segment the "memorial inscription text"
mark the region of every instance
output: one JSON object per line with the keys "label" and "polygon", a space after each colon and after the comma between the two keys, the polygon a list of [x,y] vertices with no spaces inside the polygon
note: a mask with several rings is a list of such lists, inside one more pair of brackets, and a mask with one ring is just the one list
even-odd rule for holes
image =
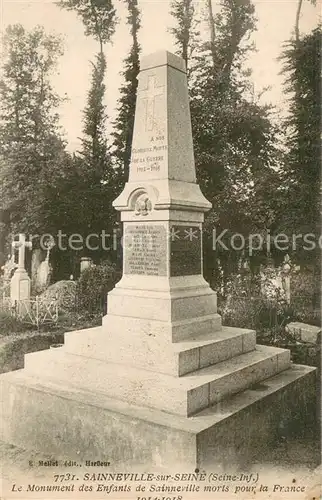
{"label": "memorial inscription text", "polygon": [[128,224],[125,228],[125,238],[124,245],[125,255],[124,270],[125,274],[147,275],[158,276],[166,276],[167,272],[167,256],[166,245],[167,241],[166,230],[163,225],[151,224]]}
{"label": "memorial inscription text", "polygon": [[165,160],[164,154],[167,150],[167,146],[165,143],[165,135],[153,135],[147,138],[148,145],[145,147],[137,147],[132,148],[131,157],[131,163],[136,166],[137,173],[146,172],[160,172],[160,171]]}

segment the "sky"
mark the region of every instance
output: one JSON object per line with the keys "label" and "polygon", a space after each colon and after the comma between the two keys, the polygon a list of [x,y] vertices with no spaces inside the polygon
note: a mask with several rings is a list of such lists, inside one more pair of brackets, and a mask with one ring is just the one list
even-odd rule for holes
{"label": "sky", "polygon": [[[27,29],[31,29],[37,25],[42,25],[49,32],[63,35],[65,52],[52,79],[55,90],[62,96],[67,95],[68,99],[60,108],[61,124],[64,129],[70,152],[78,149],[82,128],[82,112],[85,106],[91,75],[91,61],[98,50],[98,44],[92,39],[85,36],[82,22],[75,13],[62,10],[50,0],[0,0],[0,30],[3,32],[9,24],[20,23]],[[257,51],[250,56],[248,63],[253,72],[252,78],[256,93],[269,85],[270,89],[261,99],[266,102],[272,102],[283,114],[287,108],[282,86],[283,76],[279,74],[281,70],[281,64],[277,59],[281,53],[283,42],[291,37],[294,26],[297,4],[297,0],[254,0],[257,19],[257,30],[253,36]],[[169,13],[170,0],[138,0],[142,15],[142,25],[139,37],[143,55],[162,49],[174,52],[173,38],[168,29],[174,23]],[[119,22],[111,45],[107,47],[106,101],[108,114],[111,118],[115,117],[115,111],[118,95],[118,90],[122,82],[121,72],[123,67],[123,60],[127,55],[130,45],[130,37],[125,20],[126,12],[123,0],[114,0]],[[308,0],[304,0],[300,24],[301,33],[309,32],[317,25],[320,12],[318,1],[315,8]],[[196,1],[196,11],[201,13],[207,0]],[[218,7],[220,0],[213,0],[214,12]]]}

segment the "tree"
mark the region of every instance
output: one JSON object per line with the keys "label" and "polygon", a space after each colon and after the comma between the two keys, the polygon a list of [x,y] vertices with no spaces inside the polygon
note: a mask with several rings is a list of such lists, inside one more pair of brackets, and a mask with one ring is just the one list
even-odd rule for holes
{"label": "tree", "polygon": [[193,53],[195,46],[195,39],[199,34],[196,28],[195,13],[195,9],[192,0],[174,0],[171,4],[171,14],[177,20],[177,25],[169,30],[174,36],[176,46],[178,47],[178,53],[184,60],[188,70],[188,63]]}
{"label": "tree", "polygon": [[61,8],[74,11],[81,18],[85,28],[85,35],[94,37],[99,43],[99,52],[96,57],[96,61],[92,65],[93,69],[91,87],[88,94],[87,103],[84,112],[84,124],[82,146],[81,153],[87,166],[95,171],[97,180],[100,178],[99,182],[104,177],[107,166],[107,142],[105,134],[105,126],[107,118],[106,107],[104,104],[104,99],[106,87],[104,81],[106,73],[106,59],[104,53],[104,45],[109,42],[115,31],[116,19],[116,13],[113,4],[111,0],[61,0],[59,4]]}
{"label": "tree", "polygon": [[[223,230],[228,230],[226,242],[236,231],[246,237],[249,233],[258,232],[263,233],[271,227],[275,219],[274,201],[265,196],[270,185],[278,186],[280,182],[278,171],[280,160],[276,127],[272,125],[271,117],[272,107],[262,105],[252,91],[250,72],[245,66],[245,59],[252,46],[249,42],[250,35],[256,27],[254,6],[250,0],[223,0],[220,10],[215,14],[210,0],[207,3],[206,19],[209,27],[209,40],[199,42],[193,58],[189,62],[190,69],[189,78],[192,124],[196,167],[198,180],[205,195],[214,205],[207,217],[205,223],[206,276],[210,279],[216,268],[218,258],[226,276],[232,269],[228,266],[236,266],[244,250],[239,252],[232,250],[228,251],[218,248],[214,254],[212,244],[212,231],[215,227],[218,235]],[[187,29],[192,24],[189,18]]]}
{"label": "tree", "polygon": [[[303,0],[298,0],[297,8],[296,13],[295,23],[294,30],[295,38],[296,42],[298,42],[300,38],[300,18],[303,4]],[[316,4],[316,0],[310,0],[310,3],[315,6]]]}
{"label": "tree", "polygon": [[140,26],[140,15],[137,3],[137,0],[127,0],[128,14],[127,20],[130,27],[130,31],[132,39],[132,44],[130,52],[128,56],[125,60],[125,69],[123,73],[125,81],[120,90],[121,96],[118,101],[118,117],[114,124],[115,129],[113,133],[114,139],[114,154],[119,164],[119,178],[120,188],[128,179],[134,122],[136,98],[137,92],[137,77],[140,69],[139,60],[140,46],[138,40],[138,33]]}
{"label": "tree", "polygon": [[[280,207],[280,227],[287,233],[299,234],[312,233],[317,238],[320,232],[320,161],[321,153],[320,130],[321,91],[320,80],[320,63],[321,27],[318,27],[309,34],[298,40],[294,39],[288,42],[282,57],[284,61],[285,89],[289,97],[289,114],[284,124],[287,135],[285,162],[283,171],[284,179],[283,189]],[[298,252],[298,256],[312,260],[312,252]],[[317,256],[317,251],[313,256]]]}
{"label": "tree", "polygon": [[[105,81],[107,64],[104,52],[105,45],[109,43],[114,33],[117,20],[113,3],[109,0],[62,0],[59,5],[63,8],[75,11],[84,24],[86,36],[93,36],[99,44],[99,51],[92,66],[92,78],[83,117],[84,124],[80,150],[74,159],[74,165],[79,174],[75,188],[80,200],[78,212],[78,232],[85,237],[90,233],[100,234],[103,229],[109,231],[114,224],[116,215],[111,203],[116,196],[116,174],[112,162],[106,134],[107,111],[104,102],[106,88]],[[102,249],[99,249],[93,257],[100,259]],[[87,248],[83,250],[87,254],[91,253]]]}
{"label": "tree", "polygon": [[[3,208],[5,215],[7,231],[18,231],[37,232],[45,230],[45,220],[49,218],[45,210],[46,201],[43,194],[48,184],[48,171],[59,171],[66,158],[65,144],[62,138],[58,122],[57,108],[61,100],[52,87],[50,78],[57,65],[58,59],[63,54],[61,38],[54,35],[47,35],[42,27],[38,27],[28,32],[20,25],[12,25],[7,28],[4,38],[4,45],[6,53],[3,66],[3,76],[0,82],[1,105],[0,112],[0,153],[2,160],[1,177],[3,196]],[[55,205],[50,210],[51,214],[54,210]]]}
{"label": "tree", "polygon": [[106,108],[103,102],[106,87],[104,83],[104,79],[106,68],[106,61],[103,53],[99,53],[96,57],[96,64],[93,64],[93,69],[91,86],[88,94],[87,103],[84,112],[84,122],[81,154],[84,159],[85,165],[93,174],[99,183],[103,179],[107,165],[106,165],[108,153],[107,140],[105,133],[105,124],[107,119]]}
{"label": "tree", "polygon": [[115,30],[116,21],[116,12],[112,2],[112,0],[62,0],[57,4],[62,8],[76,12],[83,22],[85,29],[85,36],[92,36],[99,42],[100,48],[100,53],[102,53],[104,44],[108,43],[113,35]]}

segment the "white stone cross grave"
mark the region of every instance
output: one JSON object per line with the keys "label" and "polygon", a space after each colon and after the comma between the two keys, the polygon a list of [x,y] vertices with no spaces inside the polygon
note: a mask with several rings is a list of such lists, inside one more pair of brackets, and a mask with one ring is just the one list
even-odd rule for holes
{"label": "white stone cross grave", "polygon": [[25,269],[25,249],[27,248],[31,250],[32,248],[32,242],[26,240],[25,234],[21,233],[20,235],[19,233],[19,239],[18,241],[16,240],[12,242],[12,246],[13,250],[18,248],[18,268],[23,269]]}
{"label": "white stone cross grave", "polygon": [[26,271],[25,266],[25,252],[26,248],[31,249],[32,247],[32,242],[26,240],[25,234],[21,233],[18,241],[13,241],[12,246],[13,250],[18,248],[18,266],[11,280],[10,295],[12,301],[22,301],[30,300],[30,279]]}

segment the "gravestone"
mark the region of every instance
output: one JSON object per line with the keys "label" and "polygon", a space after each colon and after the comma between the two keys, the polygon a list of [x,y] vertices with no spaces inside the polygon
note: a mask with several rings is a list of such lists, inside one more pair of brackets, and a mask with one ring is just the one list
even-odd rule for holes
{"label": "gravestone", "polygon": [[46,251],[46,255],[44,260],[40,264],[37,270],[36,280],[35,285],[35,289],[37,294],[42,293],[47,289],[50,284],[52,274],[53,270],[52,266],[50,263],[50,253],[53,247],[53,243],[49,240],[45,245]]}
{"label": "gravestone", "polygon": [[32,249],[32,243],[26,240],[25,234],[19,234],[19,239],[12,242],[13,250],[18,248],[18,266],[15,271],[11,279],[10,290],[10,296],[12,301],[30,301],[30,292],[31,284],[30,279],[26,271],[25,266],[25,249]]}
{"label": "gravestone", "polygon": [[93,261],[92,258],[88,257],[82,257],[80,260],[80,274],[87,269],[93,265]]}
{"label": "gravestone", "polygon": [[309,343],[315,344],[319,342],[319,338],[321,337],[321,326],[315,326],[300,322],[289,322],[286,327],[286,331],[291,334],[296,341],[304,342]]}
{"label": "gravestone", "polygon": [[37,292],[38,283],[37,282],[37,275],[38,269],[43,259],[43,250],[40,248],[35,248],[37,249],[33,249],[32,253],[31,262],[31,284],[32,292]]}
{"label": "gravestone", "polygon": [[285,291],[285,297],[288,304],[292,303],[291,302],[291,263],[290,258],[288,254],[286,254],[282,267],[283,286]]}
{"label": "gravestone", "polygon": [[28,448],[38,449],[67,458],[76,457],[78,461],[110,459],[112,468],[124,471],[163,469],[193,471],[198,468],[216,464],[230,469],[239,463],[243,465],[272,441],[279,427],[310,408],[315,369],[291,365],[289,350],[257,345],[255,331],[222,326],[215,293],[202,276],[202,225],[205,213],[211,206],[201,192],[196,180],[186,74],[183,59],[164,51],[143,58],[139,78],[129,179],[113,206],[120,212],[124,228],[123,277],[108,295],[108,311],[100,327],[66,333],[64,347],[25,355],[25,370],[1,376],[4,399],[2,419],[3,440]]}

